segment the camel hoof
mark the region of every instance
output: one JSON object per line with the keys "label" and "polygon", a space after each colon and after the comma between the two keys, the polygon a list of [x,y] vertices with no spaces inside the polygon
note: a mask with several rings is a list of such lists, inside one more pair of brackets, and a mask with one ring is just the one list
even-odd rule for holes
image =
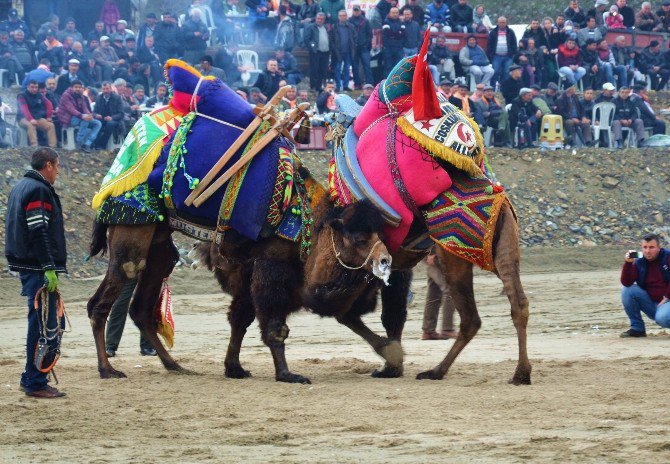
{"label": "camel hoof", "polygon": [[419,373],[416,377],[417,380],[441,380],[443,376],[439,376],[433,371],[431,370]]}
{"label": "camel hoof", "polygon": [[235,379],[241,379],[248,378],[252,376],[250,371],[244,370],[241,366],[237,366],[225,367],[225,377]]}
{"label": "camel hoof", "polygon": [[375,370],[371,375],[374,378],[399,378],[403,376],[403,370],[402,365],[398,366],[393,366],[386,364],[383,368]]}
{"label": "camel hoof", "polygon": [[285,373],[276,375],[276,381],[290,383],[311,384],[311,381],[307,378],[298,374],[294,374],[289,372]]}
{"label": "camel hoof", "polygon": [[531,385],[531,379],[529,374],[525,374],[521,375],[515,374],[513,378],[509,380],[508,384],[512,384],[517,386],[522,385]]}
{"label": "camel hoof", "polygon": [[112,368],[108,368],[110,369],[99,369],[100,378],[102,379],[121,378],[127,378],[127,376],[122,372]]}
{"label": "camel hoof", "polygon": [[388,340],[387,343],[378,350],[378,354],[384,358],[389,365],[396,366],[401,366],[403,362],[404,354],[400,342],[393,340]]}
{"label": "camel hoof", "polygon": [[181,375],[191,375],[196,376],[201,374],[195,371],[188,369],[180,367],[182,366],[178,366],[175,368],[166,368],[169,372]]}

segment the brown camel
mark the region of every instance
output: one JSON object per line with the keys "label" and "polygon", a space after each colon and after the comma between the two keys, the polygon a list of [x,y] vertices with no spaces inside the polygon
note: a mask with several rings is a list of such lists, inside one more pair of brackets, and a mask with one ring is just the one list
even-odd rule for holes
{"label": "brown camel", "polygon": [[[214,271],[223,290],[234,296],[227,315],[232,329],[225,361],[225,376],[232,378],[246,378],[251,374],[242,368],[239,358],[241,345],[247,329],[254,319],[258,318],[262,339],[269,348],[274,360],[276,380],[293,383],[310,383],[309,378],[290,372],[285,358],[285,340],[288,336],[287,315],[302,308],[301,292],[305,266],[300,258],[300,245],[278,237],[272,237],[255,242],[242,239],[239,244],[224,243],[220,248],[214,244],[206,246],[205,263]],[[107,226],[96,222],[91,245],[91,257],[106,250],[108,240],[110,260],[107,274],[87,306],[96,344],[99,374],[102,378],[121,377],[126,375],[111,366],[105,352],[105,324],[111,307],[128,279],[137,278],[138,282],[130,307],[129,314],[144,336],[152,343],[167,370],[184,371],[166,350],[156,333],[155,307],[163,278],[170,274],[178,257],[171,239],[171,231],[165,223],[141,226]],[[342,244],[340,260],[363,263],[357,275],[370,277],[374,274],[382,276],[390,274],[391,257],[376,233],[382,222],[381,215],[366,201],[341,209],[333,209],[325,196],[314,212],[315,224],[322,224],[326,217],[334,231],[334,239]],[[397,362],[390,351],[380,346],[379,353],[392,363]],[[348,288],[359,281],[345,282]]]}
{"label": "brown camel", "polygon": [[[389,287],[381,287],[382,309],[382,319],[388,338],[380,337],[364,325],[360,319],[360,315],[374,310],[380,284],[375,281],[369,283],[365,280],[356,281],[349,276],[350,271],[337,261],[336,252],[339,243],[336,238],[332,247],[329,236],[337,237],[337,228],[330,224],[325,224],[319,232],[316,248],[307,261],[305,275],[306,283],[303,290],[303,300],[306,307],[320,314],[333,315],[363,338],[376,350],[388,345],[390,340],[400,342],[407,313],[407,293],[411,279],[411,270],[423,256],[401,248],[399,252],[392,254],[393,266]],[[493,245],[495,272],[504,284],[504,290],[511,304],[511,316],[517,331],[519,354],[516,370],[510,382],[516,385],[531,383],[531,367],[527,354],[526,342],[527,338],[528,302],[521,285],[519,261],[520,257],[517,226],[511,207],[505,202],[498,218]],[[479,330],[481,323],[476,306],[473,289],[473,265],[437,246],[443,272],[451,290],[451,294],[461,319],[460,334],[442,362],[430,370],[418,374],[416,379],[442,379],[458,355]],[[372,374],[377,377],[397,377],[403,374],[402,356],[393,357],[387,356],[384,367]]]}

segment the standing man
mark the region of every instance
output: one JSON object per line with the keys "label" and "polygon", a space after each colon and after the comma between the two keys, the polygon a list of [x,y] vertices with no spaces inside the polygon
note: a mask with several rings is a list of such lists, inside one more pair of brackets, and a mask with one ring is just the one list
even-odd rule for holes
{"label": "standing man", "polygon": [[163,12],[162,21],[157,25],[154,34],[154,40],[157,51],[163,63],[171,58],[176,58],[180,56],[180,51],[182,48],[180,39],[181,39],[180,29],[175,18],[171,14],[170,12]]}
{"label": "standing man", "polygon": [[209,38],[209,31],[207,27],[201,19],[201,13],[199,9],[195,8],[189,12],[190,18],[184,24],[182,28],[182,35],[184,54],[184,59],[190,64],[195,64],[200,57],[205,53],[207,46],[207,42]]}
{"label": "standing man", "polygon": [[493,86],[497,83],[504,81],[508,74],[509,69],[513,62],[513,57],[516,56],[518,44],[515,33],[507,25],[507,20],[503,15],[497,19],[497,26],[490,31],[487,47],[487,54],[494,68],[494,75],[491,81]]}
{"label": "standing man", "polygon": [[[360,6],[354,5],[352,15],[348,21],[353,25],[356,31],[356,47],[352,64],[355,88],[360,89],[363,83],[368,84],[372,84],[373,80],[370,64],[370,54],[372,47],[372,29],[370,23],[362,13]],[[364,80],[361,82],[361,67]]]}
{"label": "standing man", "polygon": [[331,61],[337,92],[343,90],[349,90],[348,85],[350,77],[350,71],[356,47],[356,32],[354,27],[351,23],[347,21],[347,14],[345,10],[338,11],[338,21],[331,29],[329,34],[331,53]]}
{"label": "standing man", "polygon": [[96,139],[101,128],[101,122],[93,117],[89,101],[87,97],[82,94],[84,89],[82,81],[78,80],[74,80],[68,90],[64,92],[61,98],[59,112],[59,121],[63,127],[74,127],[79,129],[76,138],[76,143],[85,152],[91,152],[93,143]]}
{"label": "standing man", "polygon": [[414,21],[412,10],[406,9],[402,16],[402,23],[405,29],[403,48],[403,53],[405,57],[412,56],[418,54],[419,48],[421,47],[423,40],[423,36],[418,22]]}
{"label": "standing man", "polygon": [[642,239],[641,245],[642,251],[640,256],[635,256],[641,253],[630,250],[625,254],[625,261],[621,274],[621,282],[624,287],[621,296],[624,309],[630,321],[630,329],[621,334],[621,338],[636,337],[646,337],[645,325],[641,315],[642,311],[663,328],[670,328],[670,251],[660,246],[660,237],[655,234],[647,234]]}
{"label": "standing man", "polygon": [[156,28],[157,18],[156,14],[152,12],[146,15],[145,24],[140,27],[138,34],[137,40],[137,44],[140,46],[145,43],[145,39],[148,37],[153,37]]}
{"label": "standing man", "polygon": [[324,13],[318,13],[314,22],[305,27],[304,41],[309,53],[310,85],[311,89],[317,92],[321,90],[323,83],[327,76],[328,71],[329,53],[330,51],[328,31],[325,24],[326,17]]}
{"label": "standing man", "polygon": [[[106,353],[108,357],[115,357],[119,345],[121,340],[127,317],[130,303],[137,283],[137,279],[129,279],[124,286],[121,292],[111,308],[108,318],[105,337],[106,347]],[[149,341],[140,334],[140,354],[143,356],[155,356],[158,354]]]}
{"label": "standing man", "polygon": [[[458,337],[458,332],[454,329],[453,318],[455,307],[453,301],[450,295],[448,286],[439,265],[439,263],[434,248],[425,259],[427,283],[428,291],[427,292],[422,327],[422,340],[441,340]],[[440,308],[442,308],[442,329],[439,334],[436,330]]]}
{"label": "standing man", "polygon": [[28,304],[28,327],[26,343],[26,365],[19,384],[27,396],[38,398],[58,398],[66,395],[48,384],[48,374],[38,370],[35,364],[35,349],[41,334],[40,323],[44,309],[40,303],[37,309],[34,308],[35,295],[42,286],[46,285],[49,292],[47,323],[47,328],[55,328],[57,323],[57,299],[54,293],[58,286],[57,273],[66,273],[66,247],[63,218],[60,200],[53,187],[59,171],[59,163],[58,154],[51,148],[41,148],[33,153],[31,160],[31,168],[11,191],[9,196],[5,221],[6,229],[5,254],[10,270],[19,272],[22,288],[22,295],[27,296]]}
{"label": "standing man", "polygon": [[397,7],[392,7],[389,12],[388,16],[384,19],[382,29],[383,51],[385,76],[387,76],[393,68],[403,57],[403,52],[405,29],[402,22],[399,19],[399,11]]}

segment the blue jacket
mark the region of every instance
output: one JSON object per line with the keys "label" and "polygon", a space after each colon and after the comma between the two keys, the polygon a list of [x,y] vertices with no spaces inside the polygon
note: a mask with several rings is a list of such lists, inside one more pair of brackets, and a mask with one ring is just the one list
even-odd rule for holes
{"label": "blue jacket", "polygon": [[442,25],[448,25],[449,23],[450,13],[448,5],[444,2],[439,9],[434,3],[430,3],[426,8],[424,18],[424,23],[430,22],[431,24],[438,23]]}
{"label": "blue jacket", "polygon": [[[644,258],[638,258],[633,261],[637,271],[637,277],[636,282],[639,287],[645,290],[645,282],[647,273],[648,261]],[[670,251],[662,247],[658,259],[661,264],[661,270],[665,283],[670,283],[670,267],[669,263],[670,255]]]}

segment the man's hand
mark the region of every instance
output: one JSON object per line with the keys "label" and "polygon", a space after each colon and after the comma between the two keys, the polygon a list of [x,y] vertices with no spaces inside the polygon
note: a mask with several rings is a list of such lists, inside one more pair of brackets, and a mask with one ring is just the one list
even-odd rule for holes
{"label": "man's hand", "polygon": [[666,296],[664,296],[661,301],[657,304],[657,307],[659,307],[664,304],[670,301]]}
{"label": "man's hand", "polygon": [[29,121],[31,122],[30,123],[35,126],[37,126],[38,122],[34,119],[33,119]]}
{"label": "man's hand", "polygon": [[112,117],[110,116],[106,116],[105,118],[104,116],[104,121],[111,121],[112,119]]}
{"label": "man's hand", "polygon": [[535,114],[536,118],[539,119],[542,117],[542,113],[541,110],[538,109]]}
{"label": "man's hand", "polygon": [[93,118],[94,117],[90,114],[84,114],[83,116],[82,114],[82,119],[87,122],[92,120]]}
{"label": "man's hand", "polygon": [[593,65],[591,69],[593,73],[597,73],[598,71],[598,67],[597,65]]}
{"label": "man's hand", "polygon": [[628,250],[625,255],[625,262],[629,263],[633,263],[635,258],[632,258],[631,255],[633,253],[637,253],[637,251],[635,250]]}
{"label": "man's hand", "polygon": [[53,292],[57,289],[58,285],[58,278],[56,273],[55,270],[48,270],[44,272],[45,276],[45,285],[46,285],[49,292]]}

